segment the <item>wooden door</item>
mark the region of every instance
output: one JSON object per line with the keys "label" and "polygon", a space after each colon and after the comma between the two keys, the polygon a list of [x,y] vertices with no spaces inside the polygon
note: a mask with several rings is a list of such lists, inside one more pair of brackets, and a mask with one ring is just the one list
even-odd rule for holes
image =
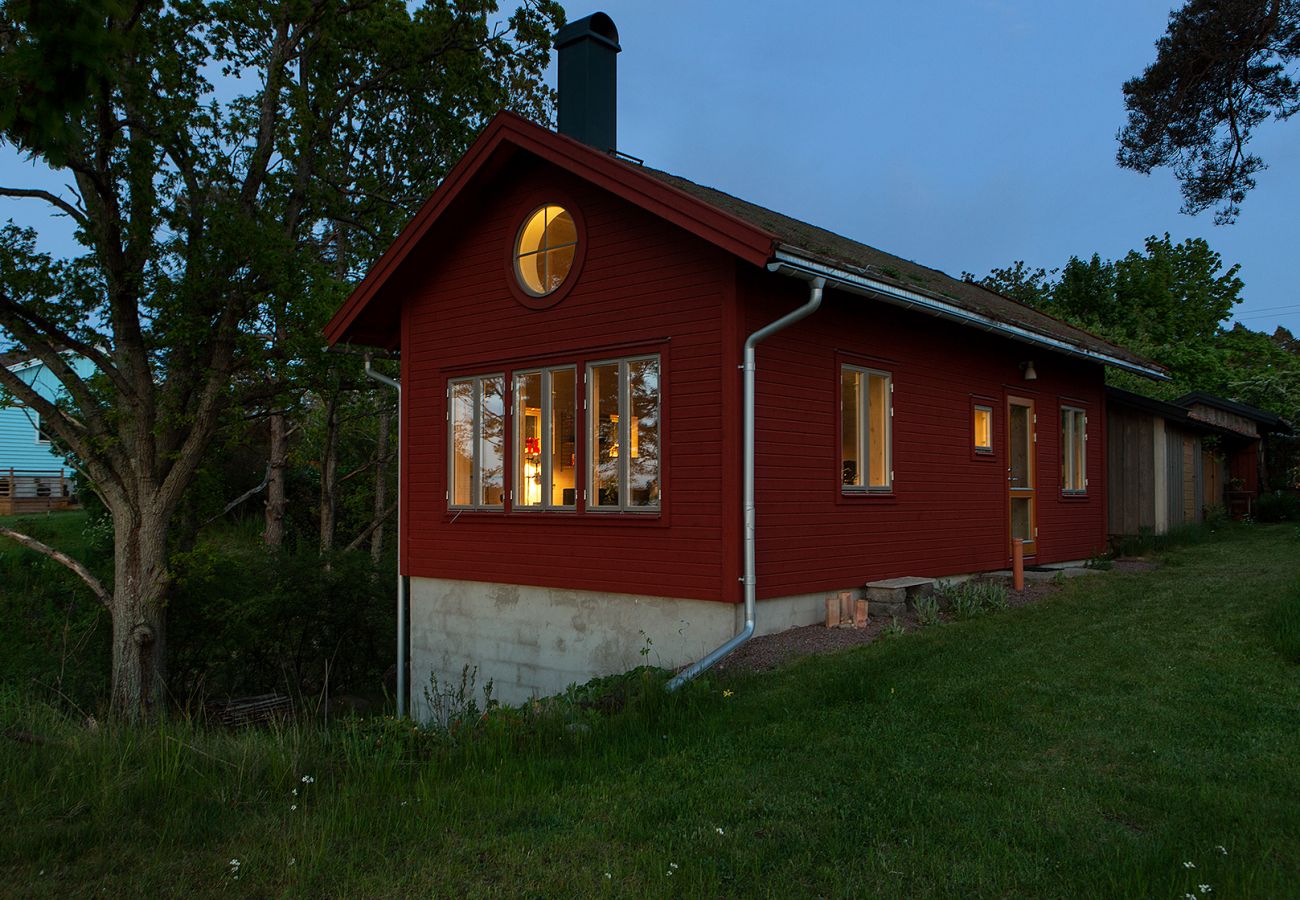
{"label": "wooden door", "polygon": [[1033,556],[1036,551],[1037,526],[1036,515],[1036,418],[1034,400],[1009,396],[1007,400],[1008,442],[1008,489],[1009,541],[1023,540],[1025,557]]}

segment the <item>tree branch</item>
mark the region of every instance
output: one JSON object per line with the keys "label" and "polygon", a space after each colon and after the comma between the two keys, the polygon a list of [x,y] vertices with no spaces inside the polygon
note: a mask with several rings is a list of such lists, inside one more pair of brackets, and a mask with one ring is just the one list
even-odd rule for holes
{"label": "tree branch", "polygon": [[15,188],[0,186],[0,196],[41,199],[60,209],[80,225],[84,227],[88,224],[85,214],[67,201],[49,191],[38,189]]}
{"label": "tree branch", "polygon": [[362,544],[393,514],[397,507],[397,501],[394,501],[383,513],[382,515],[376,518],[350,543],[344,549],[344,553],[356,549]]}
{"label": "tree branch", "polygon": [[0,525],[0,536],[4,536],[29,549],[55,561],[72,571],[91,589],[99,603],[108,609],[111,603],[111,595],[101,582],[86,569],[81,563],[61,552],[33,538]]}

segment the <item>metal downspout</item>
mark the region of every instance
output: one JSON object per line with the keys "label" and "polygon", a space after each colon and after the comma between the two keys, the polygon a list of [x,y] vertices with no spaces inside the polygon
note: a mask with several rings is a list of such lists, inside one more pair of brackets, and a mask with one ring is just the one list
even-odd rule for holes
{"label": "metal downspout", "polygon": [[407,583],[402,571],[402,471],[403,467],[402,446],[402,407],[400,382],[373,369],[371,355],[365,354],[364,373],[370,378],[395,390],[398,398],[397,433],[398,455],[397,480],[397,523],[396,530],[397,552],[397,646],[396,686],[397,714],[398,719],[407,716],[407,674],[408,662]]}
{"label": "metal downspout", "polygon": [[755,492],[755,431],[756,345],[776,333],[814,313],[822,303],[826,279],[819,276],[811,279],[809,297],[806,303],[750,335],[744,344],[743,379],[743,540],[744,552],[743,573],[745,624],[735,636],[699,660],[686,667],[667,683],[666,690],[674,691],[721,660],[753,636],[756,624],[756,515]]}

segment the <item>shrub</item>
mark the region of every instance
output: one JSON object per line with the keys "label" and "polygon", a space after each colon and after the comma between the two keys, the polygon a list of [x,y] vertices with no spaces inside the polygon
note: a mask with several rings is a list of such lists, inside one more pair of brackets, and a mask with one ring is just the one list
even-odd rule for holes
{"label": "shrub", "polygon": [[1295,494],[1282,491],[1277,491],[1270,493],[1262,494],[1254,503],[1253,516],[1256,521],[1270,523],[1300,520],[1300,499]]}
{"label": "shrub", "polygon": [[906,632],[905,628],[898,622],[897,616],[891,616],[891,621],[882,628],[881,636],[886,638],[903,636]]}
{"label": "shrub", "polygon": [[997,582],[972,580],[957,584],[948,584],[941,587],[939,594],[943,603],[952,609],[955,617],[959,619],[971,619],[988,612],[1006,609],[1009,602],[1005,586]]}

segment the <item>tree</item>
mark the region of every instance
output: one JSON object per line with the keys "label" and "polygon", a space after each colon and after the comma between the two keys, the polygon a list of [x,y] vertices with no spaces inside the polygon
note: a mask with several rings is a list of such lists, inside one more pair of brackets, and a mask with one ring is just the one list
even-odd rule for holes
{"label": "tree", "polygon": [[[549,117],[552,96],[540,81],[563,10],[552,0],[527,0],[501,24],[492,25],[495,3],[432,0],[412,8],[402,0],[185,0],[156,4],[123,0],[0,0],[0,142],[48,166],[69,182],[63,194],[24,186],[0,186],[0,196],[38,199],[72,220],[82,253],[56,260],[38,251],[33,233],[10,226],[0,230],[0,337],[44,362],[66,387],[72,403],[54,406],[1,368],[0,385],[37,411],[82,468],[114,519],[114,564],[111,590],[102,591],[113,625],[112,709],[134,720],[159,711],[165,661],[165,609],[170,602],[168,529],[226,411],[267,403],[280,389],[264,377],[275,331],[270,311],[283,311],[292,329],[344,295],[344,281],[378,253],[491,115],[504,107],[538,120]],[[79,379],[60,351],[77,353],[94,363],[96,375]],[[341,267],[339,229],[348,233],[349,254]]]}
{"label": "tree", "polygon": [[1159,39],[1155,61],[1123,87],[1129,119],[1119,133],[1118,164],[1146,174],[1158,167],[1172,167],[1181,184],[1185,212],[1195,214],[1217,205],[1216,223],[1234,222],[1246,193],[1255,186],[1255,174],[1266,167],[1262,159],[1246,149],[1256,127],[1270,118],[1283,121],[1300,109],[1300,83],[1293,77],[1295,64],[1300,61],[1300,0],[1190,0],[1171,13],[1166,34]]}

